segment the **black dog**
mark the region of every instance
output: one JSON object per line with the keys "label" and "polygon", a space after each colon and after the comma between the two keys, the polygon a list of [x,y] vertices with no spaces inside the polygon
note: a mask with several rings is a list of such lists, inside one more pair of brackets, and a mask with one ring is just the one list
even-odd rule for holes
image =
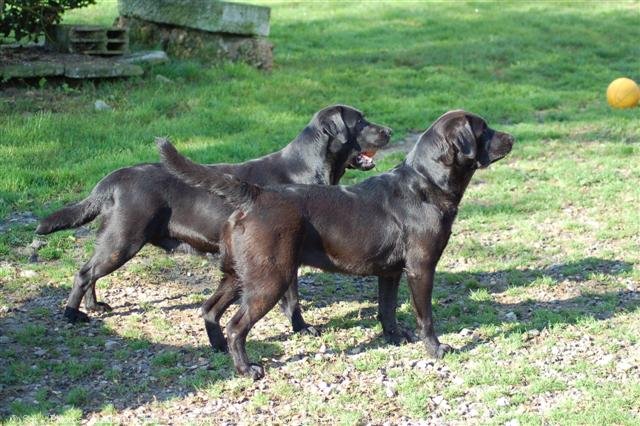
{"label": "black dog", "polygon": [[[89,316],[78,310],[83,294],[87,310],[110,310],[107,304],[96,301],[95,288],[96,280],[118,269],[136,254],[145,244],[150,243],[170,251],[178,249],[200,252],[217,252],[222,226],[233,210],[222,198],[213,196],[205,190],[193,188],[173,176],[160,163],[138,165],[117,170],[100,181],[87,198],[78,203],[67,206],[42,220],[36,231],[40,234],[46,234],[62,229],[77,227],[90,221],[100,215],[102,220],[93,257],[77,272],[64,316],[71,321],[87,321]],[[302,132],[282,150],[258,159],[239,164],[208,165],[207,170],[232,174],[242,180],[263,186],[288,183],[336,185],[348,166],[366,171],[374,166],[372,158],[376,150],[388,143],[391,132],[389,128],[367,122],[360,111],[348,106],[336,105],[318,111]],[[292,282],[292,290],[283,297],[282,307],[292,322],[294,331],[308,330],[298,304],[296,283]],[[309,332],[316,333],[311,327]]]}
{"label": "black dog", "polygon": [[[230,217],[223,231],[223,279],[215,294],[202,307],[209,310],[208,318],[218,319],[232,297],[240,293],[240,307],[226,327],[230,350],[237,371],[257,379],[265,374],[260,364],[250,364],[245,349],[246,337],[251,327],[273,307],[296,279],[298,266],[304,264],[327,270],[362,275],[377,275],[379,280],[379,317],[386,337],[397,344],[404,338],[396,320],[397,291],[402,272],[406,271],[420,334],[430,355],[440,358],[452,348],[439,342],[433,327],[431,298],[435,268],[448,241],[459,203],[468,184],[476,169],[485,167],[509,153],[515,140],[511,135],[490,129],[481,117],[462,111],[451,111],[440,117],[421,137],[404,162],[389,172],[366,180],[353,186],[333,187],[294,185],[266,188],[246,183],[228,175],[220,175],[183,157],[166,141],[158,144],[167,168],[188,183],[201,186],[228,199],[237,209]],[[220,348],[222,333],[220,329],[213,346]]]}

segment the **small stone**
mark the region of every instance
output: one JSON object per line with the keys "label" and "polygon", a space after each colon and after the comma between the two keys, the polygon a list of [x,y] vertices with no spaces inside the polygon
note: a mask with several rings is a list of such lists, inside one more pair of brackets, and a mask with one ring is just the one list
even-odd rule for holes
{"label": "small stone", "polygon": [[600,366],[604,366],[607,365],[613,361],[614,357],[615,356],[611,354],[607,354],[603,356],[601,356],[603,357],[596,361],[596,365]]}
{"label": "small stone", "polygon": [[540,333],[537,329],[533,329],[523,333],[522,338],[523,341],[528,341],[540,335]]}
{"label": "small stone", "polygon": [[19,276],[23,278],[33,278],[37,276],[37,274],[35,271],[31,270],[24,270],[20,272]]}
{"label": "small stone", "polygon": [[104,345],[106,350],[112,350],[116,347],[118,346],[118,342],[113,340],[107,340]]}
{"label": "small stone", "polygon": [[105,111],[112,110],[112,107],[102,100],[96,100],[94,104],[94,109],[97,111]]}
{"label": "small stone", "polygon": [[30,247],[36,250],[46,245],[46,242],[42,240],[38,239],[34,239],[30,245]]}
{"label": "small stone", "polygon": [[170,84],[174,83],[173,80],[170,79],[160,74],[157,74],[155,79],[156,79],[157,82],[165,84]]}
{"label": "small stone", "polygon": [[511,312],[507,312],[504,316],[505,320],[510,321],[508,322],[513,322],[517,321],[517,317],[515,313],[510,311]]}
{"label": "small stone", "polygon": [[520,424],[518,420],[517,419],[513,419],[507,422],[506,422],[504,426],[519,426]]}
{"label": "small stone", "polygon": [[41,357],[48,353],[47,352],[46,350],[38,347],[36,347],[33,352],[34,354],[35,355]]}
{"label": "small stone", "polygon": [[331,392],[332,388],[333,387],[329,384],[323,381],[320,381],[318,385],[319,388],[322,392],[327,393]]}
{"label": "small stone", "polygon": [[460,330],[459,335],[464,336],[469,336],[473,334],[473,331],[467,328],[462,328],[464,329]]}
{"label": "small stone", "polygon": [[504,407],[508,405],[509,405],[509,399],[506,397],[501,397],[496,400],[496,405],[500,407]]}
{"label": "small stone", "polygon": [[456,377],[452,379],[452,383],[459,386],[463,384],[464,384],[464,379],[462,377],[456,376]]}
{"label": "small stone", "polygon": [[625,371],[625,372],[635,367],[634,366],[634,365],[625,361],[622,361],[616,365],[616,369],[620,371]]}
{"label": "small stone", "polygon": [[426,360],[420,360],[415,364],[415,368],[422,370],[426,369],[431,362],[430,362]]}
{"label": "small stone", "polygon": [[11,342],[11,338],[8,336],[3,336],[5,335],[1,336],[0,337],[0,344],[4,344],[9,343]]}
{"label": "small stone", "polygon": [[444,400],[444,397],[441,395],[437,395],[431,398],[433,403],[436,405],[440,405]]}
{"label": "small stone", "polygon": [[385,386],[385,392],[386,396],[390,398],[396,396],[397,394],[396,389],[395,391],[395,386],[391,384],[387,384],[387,386]]}

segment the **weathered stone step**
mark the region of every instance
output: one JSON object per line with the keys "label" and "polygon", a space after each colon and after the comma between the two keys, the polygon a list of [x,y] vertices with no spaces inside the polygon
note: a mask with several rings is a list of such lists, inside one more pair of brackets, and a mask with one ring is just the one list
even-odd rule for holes
{"label": "weathered stone step", "polygon": [[270,8],[266,7],[247,4],[242,4],[213,0],[118,0],[120,15],[160,23],[186,27],[211,32],[245,35],[268,36],[269,30]]}
{"label": "weathered stone step", "polygon": [[[0,50],[0,81],[16,78],[63,77],[76,79],[91,78],[103,78],[137,76],[143,74],[143,68],[134,63],[142,63],[152,61],[142,56],[124,56],[120,58],[109,58],[72,54],[63,54],[55,52],[46,52],[41,48],[34,48],[8,52]],[[160,59],[156,58],[152,62],[159,63]]]}

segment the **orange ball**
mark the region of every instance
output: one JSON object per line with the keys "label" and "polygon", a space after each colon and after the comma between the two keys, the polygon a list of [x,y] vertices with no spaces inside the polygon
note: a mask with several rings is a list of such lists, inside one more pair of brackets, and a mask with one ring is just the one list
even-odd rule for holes
{"label": "orange ball", "polygon": [[640,100],[640,87],[632,80],[628,78],[619,78],[611,82],[607,89],[606,95],[608,104],[614,108],[631,108],[636,106]]}

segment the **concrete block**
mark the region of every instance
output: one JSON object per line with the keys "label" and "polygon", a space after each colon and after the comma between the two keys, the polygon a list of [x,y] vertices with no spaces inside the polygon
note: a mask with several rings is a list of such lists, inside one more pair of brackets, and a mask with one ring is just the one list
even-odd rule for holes
{"label": "concrete block", "polygon": [[122,55],[128,52],[129,42],[128,29],[124,28],[110,27],[66,25],[56,25],[47,39],[47,44],[59,52],[109,56],[114,55]]}

